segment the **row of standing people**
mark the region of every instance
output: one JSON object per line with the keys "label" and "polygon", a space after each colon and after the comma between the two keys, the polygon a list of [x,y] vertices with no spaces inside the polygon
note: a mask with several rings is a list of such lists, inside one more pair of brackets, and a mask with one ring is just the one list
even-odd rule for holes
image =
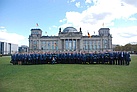
{"label": "row of standing people", "polygon": [[98,53],[94,52],[96,53],[17,53],[12,55],[11,58],[11,63],[15,65],[16,64],[24,64],[22,65],[29,64],[46,64],[51,63],[51,64],[55,63],[68,64],[87,64],[85,63],[92,64],[103,64],[120,65],[129,65],[131,60],[130,55],[128,52],[106,52]]}

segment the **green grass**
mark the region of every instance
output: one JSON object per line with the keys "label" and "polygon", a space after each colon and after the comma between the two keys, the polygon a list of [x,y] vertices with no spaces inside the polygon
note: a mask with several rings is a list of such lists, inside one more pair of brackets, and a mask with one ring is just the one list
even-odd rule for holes
{"label": "green grass", "polygon": [[49,65],[51,64],[45,65],[12,65],[9,63],[10,59],[10,57],[0,57],[0,92],[137,92],[137,56],[132,56],[132,61],[130,65],[129,66],[111,65],[93,65],[73,64],[61,64]]}

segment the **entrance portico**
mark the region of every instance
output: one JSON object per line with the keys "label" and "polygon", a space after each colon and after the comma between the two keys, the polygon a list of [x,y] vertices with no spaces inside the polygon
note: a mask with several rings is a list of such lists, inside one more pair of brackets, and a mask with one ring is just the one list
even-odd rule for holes
{"label": "entrance portico", "polygon": [[68,27],[64,29],[63,32],[60,32],[59,35],[62,45],[62,46],[61,50],[64,51],[79,51],[80,49],[80,42],[79,42],[82,36],[82,32],[80,31],[79,33],[75,28],[71,27]]}
{"label": "entrance portico", "polygon": [[77,51],[78,49],[78,45],[77,47],[78,43],[77,44],[78,40],[77,42],[78,39],[63,39],[61,40],[63,44],[62,47],[63,45],[62,50],[63,51]]}

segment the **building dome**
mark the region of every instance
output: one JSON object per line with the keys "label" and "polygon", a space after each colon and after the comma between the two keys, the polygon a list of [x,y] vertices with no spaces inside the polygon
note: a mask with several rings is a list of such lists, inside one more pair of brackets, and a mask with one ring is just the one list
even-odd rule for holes
{"label": "building dome", "polygon": [[72,27],[67,27],[62,31],[65,32],[77,32],[76,28]]}

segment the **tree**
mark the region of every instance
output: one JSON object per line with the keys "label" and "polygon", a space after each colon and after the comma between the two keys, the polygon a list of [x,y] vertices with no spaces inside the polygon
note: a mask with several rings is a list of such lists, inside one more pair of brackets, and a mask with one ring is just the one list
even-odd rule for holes
{"label": "tree", "polygon": [[125,46],[115,45],[117,46],[113,49],[116,51],[129,51],[135,53],[137,53],[137,44],[129,44],[131,43],[127,44]]}

